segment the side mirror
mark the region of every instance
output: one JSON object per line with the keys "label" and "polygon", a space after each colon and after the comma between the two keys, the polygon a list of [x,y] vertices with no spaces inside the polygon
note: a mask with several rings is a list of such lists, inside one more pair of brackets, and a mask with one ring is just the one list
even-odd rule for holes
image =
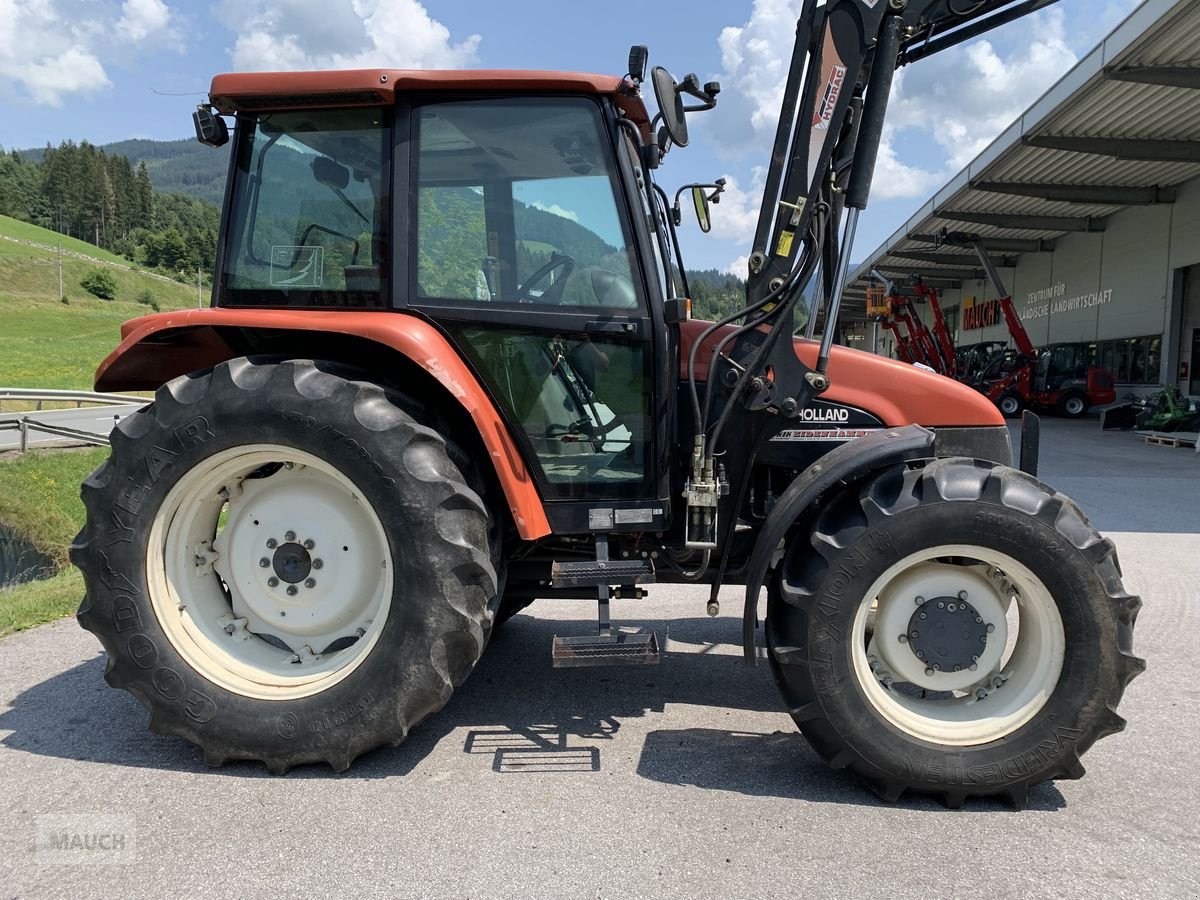
{"label": "side mirror", "polygon": [[671,142],[680,147],[685,147],[688,143],[688,133],[682,96],[672,75],[664,67],[658,66],[652,70],[652,79],[655,95],[664,129]]}
{"label": "side mirror", "polygon": [[227,143],[229,138],[227,125],[221,117],[213,112],[212,108],[206,105],[200,105],[193,113],[193,120],[197,141],[204,145],[216,148],[220,147]]}
{"label": "side mirror", "polygon": [[709,233],[711,229],[710,213],[708,199],[703,186],[695,185],[691,189],[693,203],[698,223],[700,228],[703,233]]}

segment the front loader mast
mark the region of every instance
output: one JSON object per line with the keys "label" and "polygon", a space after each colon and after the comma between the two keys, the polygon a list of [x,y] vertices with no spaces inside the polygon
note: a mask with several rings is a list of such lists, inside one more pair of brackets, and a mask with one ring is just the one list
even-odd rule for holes
{"label": "front loader mast", "polygon": [[[894,74],[898,67],[949,48],[1023,16],[1052,5],[1054,0],[877,0],[803,0],[749,267],[746,307],[708,328],[692,345],[688,360],[688,376],[695,430],[691,470],[685,491],[688,509],[685,543],[691,549],[710,551],[719,548],[717,509],[722,495],[741,496],[741,485],[726,485],[714,461],[721,448],[721,435],[734,418],[765,410],[791,419],[829,387],[828,369],[859,216],[867,206]],[[804,365],[794,351],[795,310],[819,267],[822,274],[817,312],[825,322],[815,368]],[[708,352],[708,381],[702,399],[697,384],[697,356]],[[751,458],[728,460],[735,479],[749,479]],[[762,426],[747,421],[732,431],[757,432]],[[723,393],[723,405],[714,410],[714,393]],[[719,328],[736,326],[711,343]]]}

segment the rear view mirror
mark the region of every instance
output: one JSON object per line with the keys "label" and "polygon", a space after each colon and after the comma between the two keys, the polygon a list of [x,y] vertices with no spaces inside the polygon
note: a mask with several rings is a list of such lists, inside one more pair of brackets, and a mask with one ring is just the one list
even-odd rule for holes
{"label": "rear view mirror", "polygon": [[685,147],[688,143],[688,133],[682,96],[672,75],[665,68],[658,66],[653,69],[651,77],[663,127],[671,142],[680,147]]}
{"label": "rear view mirror", "polygon": [[700,228],[703,233],[708,233],[711,229],[710,213],[708,199],[703,186],[697,185],[692,187],[692,198],[698,223]]}
{"label": "rear view mirror", "polygon": [[311,165],[314,177],[317,182],[337,190],[343,190],[349,185],[350,173],[348,168],[327,157],[320,156],[313,159]]}

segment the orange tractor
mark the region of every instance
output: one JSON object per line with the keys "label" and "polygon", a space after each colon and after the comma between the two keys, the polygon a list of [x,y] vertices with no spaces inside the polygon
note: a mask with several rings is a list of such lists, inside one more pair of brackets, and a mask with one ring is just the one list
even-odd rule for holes
{"label": "orange tractor", "polygon": [[[713,616],[720,584],[742,584],[745,658],[758,658],[760,591],[766,590],[764,647],[787,709],[820,754],[892,801],[906,791],[933,794],[953,807],[973,795],[998,795],[1020,804],[1033,783],[1083,775],[1080,754],[1124,725],[1115,708],[1143,664],[1131,651],[1139,600],[1123,590],[1115,551],[1070,500],[1013,466],[1008,430],[992,404],[970,388],[899,363],[833,345],[855,223],[866,202],[895,68],[1047,3],[805,0],[750,267],[746,307],[719,323],[692,321],[668,196],[654,181],[668,148],[687,146],[687,113],[714,106],[719,86],[653,69],[654,116],[643,103],[646,51],[635,47],[626,77],[524,72],[383,70],[218,76],[195,122],[202,143],[234,142],[211,308],[134,319],[96,375],[99,390],[157,390],[154,402],[113,430],[111,458],[83,484],[88,520],[71,551],[87,582],[78,620],[105,645],[108,683],[131,692],[150,710],[150,728],[198,743],[210,764],[255,758],[275,772],[318,761],[342,771],[369,749],[400,742],[468,677],[498,624],[537,598],[576,598],[598,604],[595,632],[555,640],[551,659],[559,666],[658,662],[658,637],[612,628],[610,600],[640,597],[650,582],[691,582]],[[824,340],[796,340],[793,312],[823,261]],[[708,185],[690,191],[698,214],[708,220]]]}

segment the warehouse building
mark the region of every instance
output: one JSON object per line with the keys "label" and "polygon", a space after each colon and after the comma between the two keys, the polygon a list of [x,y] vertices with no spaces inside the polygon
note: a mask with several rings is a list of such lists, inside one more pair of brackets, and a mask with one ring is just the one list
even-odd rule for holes
{"label": "warehouse building", "polygon": [[[1013,298],[1034,345],[1081,341],[1088,361],[1107,367],[1116,378],[1118,395],[1177,384],[1183,392],[1200,398],[1200,3],[1195,0],[1148,0],[931,200],[852,274],[845,301],[851,318],[866,320],[866,296],[873,268],[901,286],[918,277],[939,290],[956,345],[1008,339],[1008,330],[975,248],[938,243],[942,231],[976,234]],[[858,338],[881,354],[895,351],[885,329],[859,326]]]}

